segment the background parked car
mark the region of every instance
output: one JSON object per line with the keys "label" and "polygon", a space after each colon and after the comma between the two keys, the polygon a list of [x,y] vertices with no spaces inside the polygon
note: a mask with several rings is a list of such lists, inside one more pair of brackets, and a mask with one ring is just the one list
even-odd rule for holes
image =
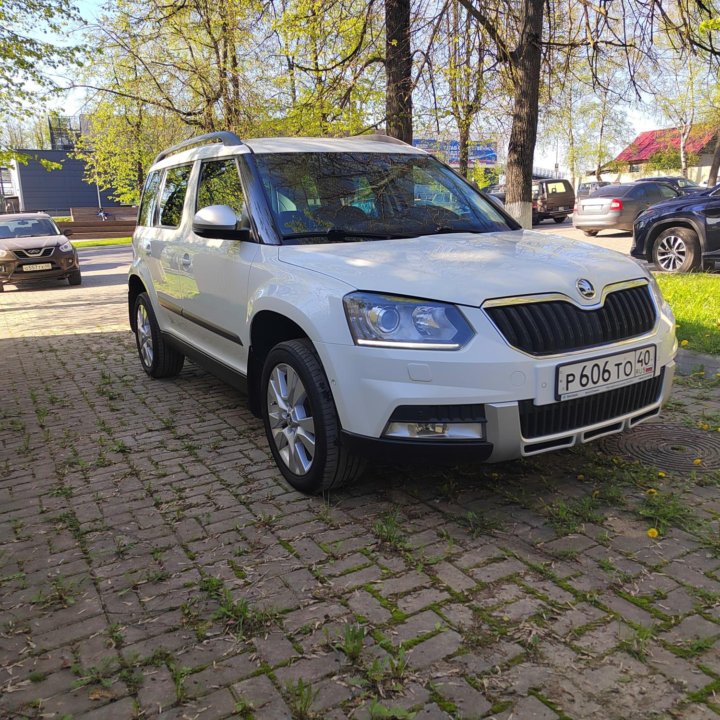
{"label": "background parked car", "polygon": [[576,195],[578,197],[591,195],[594,191],[602,187],[612,184],[608,181],[600,181],[596,180],[582,183],[578,186],[578,189]]}
{"label": "background parked car", "polygon": [[575,205],[573,217],[573,226],[590,236],[597,235],[599,231],[607,229],[632,231],[635,219],[646,208],[668,199],[678,197],[680,193],[668,185],[657,182],[640,182],[608,185],[597,190],[588,197],[580,198]]}
{"label": "background parked car", "polygon": [[682,176],[661,176],[655,177],[638,178],[635,182],[660,182],[669,185],[683,195],[693,194],[706,190],[706,188],[693,182]]}
{"label": "background parked car", "polygon": [[665,201],[642,212],[634,223],[631,256],[654,262],[659,268],[667,272],[685,272],[707,268],[712,269],[720,260],[720,184],[711,189]]}
{"label": "background parked car", "polygon": [[533,199],[533,225],[551,217],[557,224],[563,222],[572,211],[575,203],[575,194],[571,183],[564,179],[542,179],[534,182],[532,187]]}
{"label": "background parked car", "polygon": [[77,252],[68,239],[59,229],[51,217],[44,213],[24,213],[0,215],[0,292],[4,291],[4,283],[20,285],[44,279],[67,279],[70,285],[81,285],[81,272],[79,268]]}

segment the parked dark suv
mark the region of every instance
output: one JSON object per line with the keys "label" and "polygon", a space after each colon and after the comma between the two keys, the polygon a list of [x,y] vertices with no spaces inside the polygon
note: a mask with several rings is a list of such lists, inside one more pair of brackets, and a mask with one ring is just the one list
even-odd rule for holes
{"label": "parked dark suv", "polygon": [[683,195],[688,195],[698,193],[707,189],[681,176],[659,176],[657,177],[650,177],[640,178],[635,181],[639,183],[644,182],[661,182],[672,187]]}
{"label": "parked dark suv", "polygon": [[0,214],[0,292],[4,291],[4,283],[19,285],[45,279],[67,279],[70,285],[81,285],[81,272],[79,268],[77,252],[68,239],[59,229],[51,217],[44,213]]}
{"label": "parked dark suv", "polygon": [[564,179],[544,179],[535,181],[532,186],[533,204],[533,212],[532,223],[536,224],[547,218],[551,218],[557,223],[562,223],[573,210],[575,203],[575,194],[571,183]]}
{"label": "parked dark suv", "polygon": [[661,269],[668,272],[684,272],[714,267],[715,263],[720,263],[720,184],[711,189],[665,201],[651,207],[639,215],[634,223],[631,253],[633,257],[652,261]]}

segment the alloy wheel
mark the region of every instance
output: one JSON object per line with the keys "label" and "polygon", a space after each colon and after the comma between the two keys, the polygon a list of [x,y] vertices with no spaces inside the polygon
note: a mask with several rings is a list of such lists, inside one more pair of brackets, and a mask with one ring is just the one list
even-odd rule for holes
{"label": "alloy wheel", "polygon": [[151,324],[147,309],[144,304],[140,303],[137,308],[137,315],[136,319],[138,343],[141,359],[147,368],[151,368],[153,363],[154,353]]}
{"label": "alloy wheel", "polygon": [[678,270],[684,263],[686,259],[688,250],[685,240],[678,235],[670,234],[660,240],[657,250],[657,262],[663,270],[672,272]]}
{"label": "alloy wheel", "polygon": [[307,391],[297,372],[290,364],[281,363],[274,367],[270,375],[267,388],[267,405],[270,428],[278,454],[290,471],[296,475],[305,475],[311,470],[315,452],[315,426]]}

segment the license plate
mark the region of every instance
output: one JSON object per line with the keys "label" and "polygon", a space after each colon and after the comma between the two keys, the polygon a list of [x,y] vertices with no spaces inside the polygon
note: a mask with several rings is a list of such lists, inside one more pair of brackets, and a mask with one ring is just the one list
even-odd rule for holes
{"label": "license plate", "polygon": [[52,263],[42,263],[40,264],[27,264],[22,266],[23,272],[28,272],[48,270],[52,269]]}
{"label": "license plate", "polygon": [[567,206],[563,206],[558,208],[559,211],[564,211],[568,210],[568,208]]}
{"label": "license plate", "polygon": [[656,346],[648,346],[642,348],[574,363],[562,365],[557,368],[556,391],[556,399],[565,400],[597,393],[613,388],[632,384],[654,376],[656,364]]}

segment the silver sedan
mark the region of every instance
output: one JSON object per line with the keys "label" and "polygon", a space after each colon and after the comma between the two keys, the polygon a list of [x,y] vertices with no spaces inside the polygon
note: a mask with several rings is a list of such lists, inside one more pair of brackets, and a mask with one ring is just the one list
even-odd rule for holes
{"label": "silver sedan", "polygon": [[578,198],[573,215],[573,226],[583,231],[586,235],[593,236],[606,229],[631,231],[636,217],[644,210],[650,206],[679,195],[677,191],[668,185],[657,182],[644,182],[640,183],[625,183],[608,185],[598,189],[589,196]]}

